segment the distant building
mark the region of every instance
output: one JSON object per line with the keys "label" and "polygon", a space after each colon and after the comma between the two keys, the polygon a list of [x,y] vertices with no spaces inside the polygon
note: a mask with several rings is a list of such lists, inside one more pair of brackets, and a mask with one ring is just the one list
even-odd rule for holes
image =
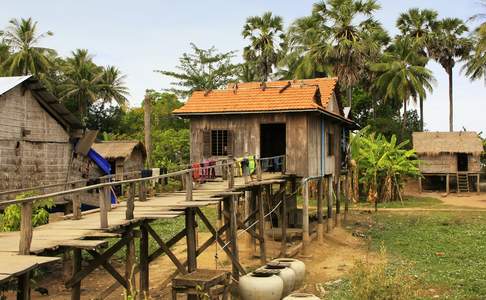
{"label": "distant building", "polygon": [[102,156],[111,164],[112,174],[115,174],[117,179],[121,180],[124,178],[132,178],[139,177],[140,174],[135,175],[134,172],[140,172],[144,167],[147,156],[145,147],[140,141],[104,141],[92,145],[92,149],[93,149]]}
{"label": "distant building", "polygon": [[194,92],[185,105],[173,113],[190,120],[191,140],[191,161],[195,162],[228,156],[241,157],[248,154],[264,158],[285,155],[285,169],[287,173],[303,177],[321,175],[339,175],[342,167],[348,129],[355,127],[354,122],[345,117],[342,106],[335,92],[337,82],[337,78],[319,78],[315,79],[269,82],[263,83],[257,82],[230,84],[224,90],[201,91]]}
{"label": "distant building", "polygon": [[413,132],[413,147],[417,152],[420,163],[420,169],[425,179],[425,187],[435,189],[443,187],[449,193],[449,186],[451,182],[455,183],[456,192],[468,192],[473,190],[474,185],[479,192],[479,183],[481,167],[480,161],[480,157],[483,151],[482,139],[474,132]]}

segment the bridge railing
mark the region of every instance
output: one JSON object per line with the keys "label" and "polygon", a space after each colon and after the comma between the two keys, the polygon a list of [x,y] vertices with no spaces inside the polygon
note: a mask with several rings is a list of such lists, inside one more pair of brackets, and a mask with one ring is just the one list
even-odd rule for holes
{"label": "bridge railing", "polygon": [[[16,199],[0,201],[0,205],[8,205],[17,204],[21,206],[21,218],[19,250],[19,254],[27,256],[30,252],[33,230],[32,224],[33,202],[44,199],[67,195],[71,195],[73,207],[73,219],[79,219],[82,217],[81,212],[81,203],[79,197],[80,193],[88,191],[98,191],[99,195],[99,203],[100,229],[107,229],[109,226],[108,213],[111,209],[111,191],[113,187],[124,184],[129,185],[129,195],[127,199],[126,212],[126,220],[134,220],[135,198],[136,185],[139,185],[139,201],[146,201],[147,197],[146,183],[154,180],[158,180],[168,178],[181,178],[184,183],[185,193],[185,201],[193,201],[193,168],[184,169],[184,170],[153,176],[107,182],[79,187],[70,188],[60,191]],[[240,167],[233,157],[228,157],[218,165],[227,173],[228,189],[234,188],[235,184],[235,168]],[[285,172],[285,156],[275,156],[277,157],[261,158],[256,159],[256,180],[262,180],[262,161],[279,158],[282,163],[282,172]],[[249,182],[249,172],[244,172],[245,183]],[[214,168],[218,166],[206,166],[204,168]],[[83,183],[85,180],[81,180],[77,183]],[[75,185],[76,181],[69,184]]]}

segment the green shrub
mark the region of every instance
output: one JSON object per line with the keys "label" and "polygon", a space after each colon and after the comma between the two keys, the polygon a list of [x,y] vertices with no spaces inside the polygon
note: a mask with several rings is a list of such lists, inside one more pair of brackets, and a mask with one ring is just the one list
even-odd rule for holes
{"label": "green shrub", "polygon": [[[0,214],[0,231],[4,232],[7,231],[16,231],[20,230],[21,212],[21,206],[18,204],[13,204],[6,207],[3,214]],[[54,200],[51,198],[36,201],[35,200],[33,204],[32,223],[34,227],[42,225],[47,224],[49,220],[49,214],[47,209],[54,207]],[[20,199],[36,195],[36,192],[27,192],[17,196],[16,199]]]}

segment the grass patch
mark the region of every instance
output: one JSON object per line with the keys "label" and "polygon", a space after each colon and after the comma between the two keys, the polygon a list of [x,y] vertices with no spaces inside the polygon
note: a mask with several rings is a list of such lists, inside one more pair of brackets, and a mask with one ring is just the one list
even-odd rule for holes
{"label": "grass patch", "polygon": [[[407,196],[403,198],[403,203],[400,201],[392,201],[385,203],[378,203],[378,208],[432,208],[449,207],[440,200],[435,198],[429,197],[421,197]],[[366,202],[359,202],[355,207],[375,209],[373,204]]]}
{"label": "grass patch", "polygon": [[370,231],[372,239],[372,248],[377,250],[382,242],[393,257],[403,259],[413,264],[416,272],[426,286],[438,288],[443,296],[453,299],[486,299],[486,257],[485,253],[486,249],[486,213],[476,212],[416,212],[409,214],[386,213],[382,212],[374,216],[375,224]]}

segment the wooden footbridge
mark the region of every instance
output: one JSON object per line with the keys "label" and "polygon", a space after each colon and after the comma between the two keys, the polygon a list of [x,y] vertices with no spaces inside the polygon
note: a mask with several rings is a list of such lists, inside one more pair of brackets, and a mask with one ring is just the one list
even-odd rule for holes
{"label": "wooden footbridge", "polygon": [[[309,178],[301,181],[291,174],[262,172],[260,161],[256,166],[256,178],[244,175],[240,177],[235,176],[236,162],[231,158],[209,168],[220,168],[223,177],[194,184],[192,168],[163,175],[110,182],[68,189],[21,199],[2,201],[0,205],[21,204],[21,228],[19,232],[0,233],[0,282],[17,281],[17,299],[30,299],[30,278],[33,270],[41,266],[55,262],[70,253],[71,276],[64,284],[71,289],[71,299],[81,299],[81,282],[97,268],[103,268],[117,281],[99,294],[101,300],[121,286],[131,295],[137,290],[141,300],[149,294],[149,264],[165,253],[177,268],[176,273],[186,274],[197,270],[197,256],[217,242],[231,260],[233,281],[246,272],[239,259],[237,238],[239,229],[246,231],[254,241],[258,241],[261,262],[265,263],[267,259],[265,243],[265,218],[273,212],[277,214],[282,237],[287,237],[287,210],[289,206],[296,206],[299,187],[303,187],[303,246],[309,243],[312,235],[309,229]],[[32,209],[34,201],[59,196],[65,196],[72,199],[73,213],[65,216],[63,220],[32,228]],[[165,242],[151,225],[155,220],[176,218],[181,216],[185,217],[185,228]],[[164,178],[181,178],[184,190],[164,193],[149,192],[149,183]],[[86,191],[99,193],[99,209],[81,212],[79,196]],[[111,206],[111,188],[117,185],[127,186],[129,190],[127,200]],[[215,204],[218,208],[218,215],[223,221],[219,228],[210,222],[200,208]],[[110,258],[122,248],[126,248],[125,271],[122,275],[110,262]],[[198,246],[196,216],[204,223],[213,236]],[[185,237],[187,246],[187,260],[179,261],[170,248]],[[317,215],[318,219],[317,236],[322,238],[323,226],[323,189],[319,187]],[[281,256],[288,255],[287,238],[281,238]],[[149,254],[149,238],[156,241],[158,248]],[[332,201],[328,201],[327,215],[329,220],[333,211]],[[139,239],[139,258],[136,257],[135,239]],[[92,257],[83,264],[83,252]],[[135,273],[139,273],[139,283],[135,282]],[[335,204],[339,214],[339,196]],[[320,182],[322,187],[323,177],[315,177]],[[240,203],[244,205],[244,210],[238,209]]]}

